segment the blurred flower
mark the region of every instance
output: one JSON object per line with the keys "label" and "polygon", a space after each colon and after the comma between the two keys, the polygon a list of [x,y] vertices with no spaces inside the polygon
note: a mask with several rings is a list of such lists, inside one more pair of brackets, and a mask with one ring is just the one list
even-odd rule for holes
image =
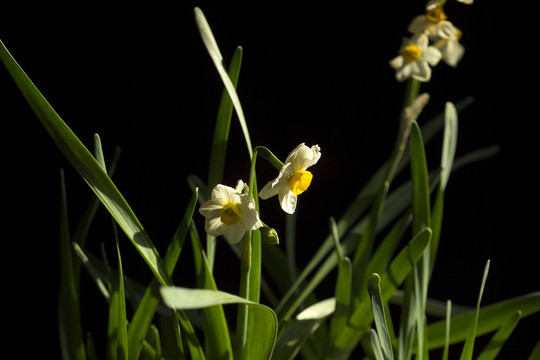
{"label": "blurred flower", "polygon": [[396,77],[397,81],[401,82],[411,77],[424,82],[429,81],[431,77],[431,69],[429,65],[434,66],[440,61],[442,55],[440,50],[432,46],[428,46],[429,42],[427,35],[420,33],[409,39],[404,38],[400,52],[401,54],[389,62],[392,67],[396,70]]}
{"label": "blurred flower", "polygon": [[442,37],[435,40],[434,46],[440,50],[442,55],[442,60],[449,65],[455,68],[463,56],[465,51],[464,47],[460,44],[459,40],[461,36],[461,32],[458,28],[453,28],[454,34],[446,38]]}
{"label": "blurred flower", "polygon": [[315,145],[310,148],[302,143],[295,148],[288,156],[276,179],[269,182],[263,187],[259,194],[262,199],[266,199],[279,194],[279,201],[282,209],[286,212],[290,214],[294,213],[297,201],[297,196],[305,191],[310,185],[313,177],[312,173],[305,169],[315,164],[319,160],[321,155],[319,146]]}
{"label": "blurred flower", "polygon": [[473,4],[473,0],[459,0],[457,1],[465,4]]}
{"label": "blurred flower", "polygon": [[464,48],[459,42],[462,33],[449,21],[446,21],[447,17],[439,3],[432,1],[427,4],[426,8],[427,14],[416,16],[408,27],[408,31],[414,34],[425,33],[428,37],[428,39],[434,42],[434,46],[441,51],[443,61],[449,65],[455,67],[461,59],[464,53]]}
{"label": "blurred flower", "polygon": [[253,203],[247,194],[242,194],[230,187],[219,184],[213,188],[211,199],[207,201],[200,207],[199,212],[206,218],[205,223],[205,229],[208,234],[214,236],[224,235],[228,242],[232,244],[239,242],[242,238],[246,231],[255,230],[263,226]]}

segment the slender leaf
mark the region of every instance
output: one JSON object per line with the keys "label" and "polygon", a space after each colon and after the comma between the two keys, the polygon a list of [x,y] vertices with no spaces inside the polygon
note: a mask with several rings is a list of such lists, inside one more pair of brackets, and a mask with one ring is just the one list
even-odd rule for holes
{"label": "slender leaf", "polygon": [[112,181],[88,150],[55,111],[16,62],[0,40],[0,58],[34,112],[49,135],[66,157],[81,175],[115,219],[139,252],[161,284],[168,285],[172,283],[166,274],[163,263],[158,254],[148,235],[127,203]]}
{"label": "slender leaf", "polygon": [[368,280],[368,289],[373,313],[373,317],[376,329],[376,334],[378,338],[378,341],[384,360],[394,359],[391,339],[387,324],[386,314],[385,314],[383,302],[381,298],[380,276],[374,272]]}
{"label": "slender leaf", "polygon": [[443,353],[442,360],[448,360],[450,341],[450,331],[451,317],[452,305],[451,300],[447,300],[446,320],[445,337],[445,341],[443,349]]}
{"label": "slender leaf", "polygon": [[521,317],[521,311],[516,311],[508,320],[495,334],[487,345],[475,360],[492,360],[496,358],[501,349],[505,342],[511,334],[514,329],[519,321]]}
{"label": "slender leaf", "polygon": [[457,138],[458,124],[457,111],[455,106],[452,102],[447,102],[445,108],[445,126],[441,159],[441,176],[440,185],[443,192],[446,188],[453,164],[453,162],[457,145]]}
{"label": "slender leaf", "polygon": [[255,319],[253,326],[248,333],[246,352],[245,356],[250,359],[269,359],[271,358],[277,334],[277,318],[274,312],[269,308],[265,306],[225,292],[207,289],[190,289],[178,287],[163,287],[159,290],[166,305],[174,309],[199,309],[217,305],[228,304],[246,304],[254,309],[252,315]]}
{"label": "slender leaf", "polygon": [[79,265],[74,263],[73,258],[73,251],[70,242],[67,209],[66,188],[63,170],[61,170],[61,205],[60,210],[61,214],[60,219],[60,265],[61,273],[58,306],[58,318],[60,341],[60,345],[63,359],[81,360],[86,359],[86,353],[80,315],[79,278],[75,276],[74,267]]}
{"label": "slender leaf", "polygon": [[253,151],[245,117],[234,85],[233,84],[223,65],[223,59],[216,41],[213,35],[210,27],[203,13],[200,8],[196,7],[194,10],[196,22],[203,41],[225,86],[225,87],[228,92],[239,120],[244,136],[250,159],[253,157]]}
{"label": "slender leaf", "polygon": [[477,334],[478,321],[479,317],[481,299],[482,297],[489,270],[490,261],[488,260],[485,267],[480,288],[479,294],[472,324],[471,324],[461,355],[460,360],[471,360],[473,356],[474,345]]}
{"label": "slender leaf", "polygon": [[[222,95],[215,125],[213,138],[210,157],[208,177],[208,191],[211,191],[217,184],[222,182],[225,163],[229,132],[232,115],[233,105],[227,89],[224,89]],[[235,89],[237,85],[239,76],[242,58],[242,48],[238,46],[234,53],[229,67],[228,76]],[[211,235],[207,235],[207,257],[210,269],[213,269],[216,247],[216,238]],[[206,198],[210,198],[210,193],[205,193]]]}
{"label": "slender leaf", "polygon": [[[202,307],[202,311],[205,339],[205,350],[207,356],[211,359],[233,359],[233,354],[232,347],[224,311],[220,303],[215,305],[207,307]],[[193,256],[196,275],[197,286],[204,289],[217,290],[217,288],[201,246],[199,238],[192,225],[190,231],[190,235],[193,252]]]}

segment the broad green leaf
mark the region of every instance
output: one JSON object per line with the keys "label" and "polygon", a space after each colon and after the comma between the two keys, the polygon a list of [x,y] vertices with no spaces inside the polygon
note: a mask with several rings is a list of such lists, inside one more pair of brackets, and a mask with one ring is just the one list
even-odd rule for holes
{"label": "broad green leaf", "polygon": [[248,333],[246,352],[245,356],[250,359],[269,359],[271,358],[277,335],[277,318],[274,312],[269,308],[265,306],[225,292],[207,289],[190,289],[178,287],[161,287],[160,291],[164,302],[168,306],[174,309],[199,309],[216,305],[231,304],[245,304],[253,308],[252,315],[254,317],[253,326]]}
{"label": "broad green leaf", "polygon": [[73,252],[70,241],[67,210],[67,199],[64,174],[61,169],[61,203],[60,210],[61,214],[60,231],[60,269],[61,273],[58,306],[58,313],[60,345],[63,359],[81,360],[86,359],[86,353],[80,315],[79,280],[79,276],[75,277],[74,267],[79,266],[78,263],[73,261]]}
{"label": "broad green leaf", "polygon": [[253,157],[253,151],[245,117],[234,85],[229,77],[223,65],[223,59],[216,41],[213,35],[210,27],[203,13],[199,7],[194,8],[195,18],[197,25],[203,41],[208,51],[221,78],[230,97],[236,111],[244,136],[250,159]]}
{"label": "broad green leaf", "polygon": [[368,281],[368,290],[370,298],[378,342],[384,360],[394,359],[390,334],[388,329],[386,316],[382,299],[381,298],[381,292],[380,283],[381,279],[378,274],[375,273],[371,275]]}
{"label": "broad green leaf", "polygon": [[481,300],[483,293],[489,270],[490,261],[488,260],[485,267],[483,275],[476,307],[474,314],[474,317],[467,336],[465,342],[461,355],[460,360],[472,360],[475,340],[477,335],[477,331]]}
{"label": "broad green leaf", "polygon": [[476,359],[477,360],[494,360],[497,356],[502,347],[518,323],[521,317],[521,311],[516,311],[508,320],[495,334],[487,345],[482,351]]}
{"label": "broad green leaf", "polygon": [[51,106],[12,57],[0,40],[0,57],[16,84],[49,135],[66,157],[81,175],[115,219],[139,252],[161,284],[170,286],[171,282],[166,273],[163,263],[149,237],[137,218],[123,197],[109,177],[92,155]]}

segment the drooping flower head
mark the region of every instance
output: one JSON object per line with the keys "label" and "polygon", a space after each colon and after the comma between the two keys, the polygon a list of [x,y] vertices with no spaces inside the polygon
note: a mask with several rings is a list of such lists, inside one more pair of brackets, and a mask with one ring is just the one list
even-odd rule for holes
{"label": "drooping flower head", "polygon": [[442,56],[441,52],[433,46],[429,46],[429,39],[425,33],[415,34],[411,39],[405,38],[403,40],[400,55],[390,61],[390,65],[396,70],[396,79],[401,82],[411,77],[424,82],[429,81],[431,77],[431,70],[430,65],[433,66],[439,62]]}
{"label": "drooping flower head", "polygon": [[277,178],[267,183],[261,190],[259,195],[263,200],[278,195],[281,208],[286,212],[290,214],[294,213],[297,201],[297,196],[304,192],[310,185],[313,177],[312,172],[305,170],[319,161],[321,156],[320,148],[317,144],[310,148],[303,143],[295,148],[288,156]]}
{"label": "drooping flower head", "polygon": [[207,233],[213,236],[224,235],[228,242],[232,244],[239,242],[247,231],[251,230],[255,230],[263,226],[253,203],[248,194],[241,194],[233,188],[219,184],[214,187],[211,195],[211,199],[207,201],[200,207],[199,211],[205,218],[205,229]]}

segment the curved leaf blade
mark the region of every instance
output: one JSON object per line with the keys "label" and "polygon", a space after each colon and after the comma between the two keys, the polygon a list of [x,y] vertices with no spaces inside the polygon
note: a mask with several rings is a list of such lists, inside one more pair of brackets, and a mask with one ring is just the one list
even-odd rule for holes
{"label": "curved leaf blade", "polygon": [[199,309],[217,305],[230,304],[244,304],[251,307],[251,311],[250,315],[254,317],[254,322],[250,322],[251,328],[248,329],[248,333],[246,351],[247,351],[246,358],[255,359],[269,359],[271,358],[277,335],[277,317],[271,309],[263,305],[255,303],[235,295],[216,290],[204,289],[191,289],[179,287],[161,287],[160,290],[164,303],[171,308],[178,310],[181,309]]}
{"label": "curved leaf blade", "polygon": [[166,273],[164,265],[148,235],[120,192],[104,170],[88,150],[56,112],[14,59],[0,40],[0,58],[28,103],[53,141],[80,174],[115,219],[139,252],[161,284],[170,286],[171,282]]}

